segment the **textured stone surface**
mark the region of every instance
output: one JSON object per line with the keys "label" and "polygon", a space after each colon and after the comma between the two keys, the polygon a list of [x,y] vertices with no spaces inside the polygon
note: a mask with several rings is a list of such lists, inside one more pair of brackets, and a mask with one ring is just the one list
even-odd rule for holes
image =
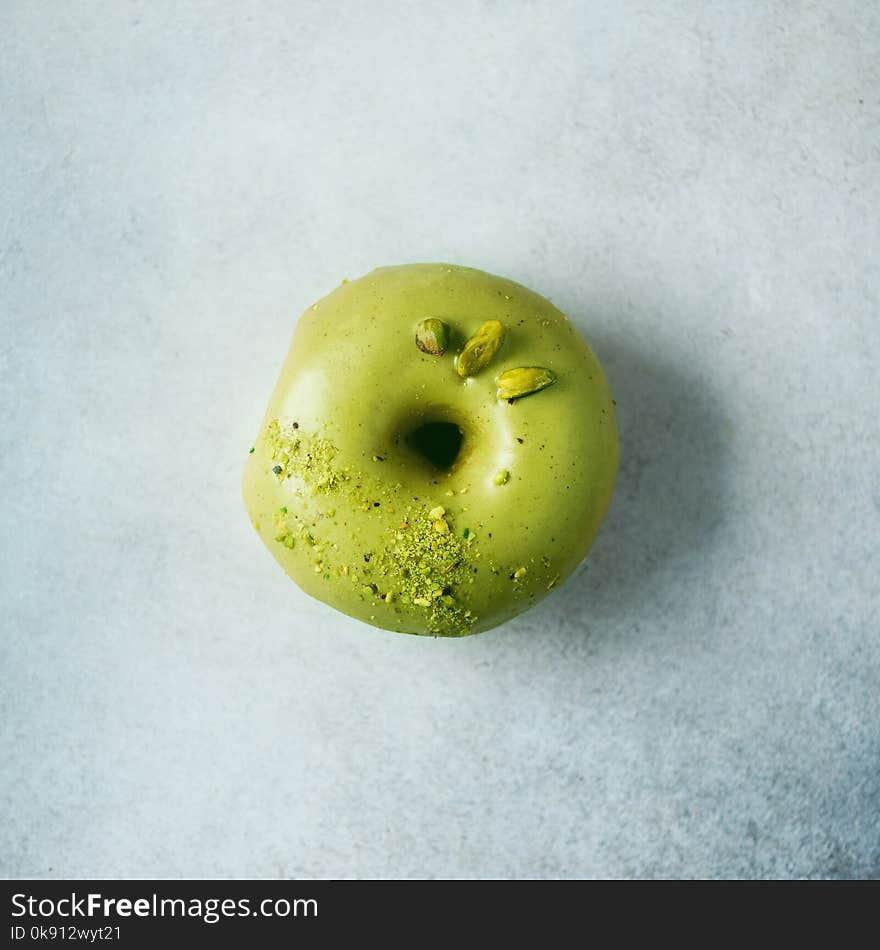
{"label": "textured stone surface", "polygon": [[[0,873],[6,876],[877,876],[880,872],[880,678],[878,434],[880,107],[877,96],[880,19],[870,4],[589,3],[299,4],[226,2],[63,4],[19,1],[0,8],[0,405],[2,664]],[[300,310],[338,282],[381,263],[442,259],[474,265],[530,284],[575,318],[605,363],[618,404],[623,464],[614,505],[586,570],[534,611],[497,631],[461,642],[414,639],[367,629],[302,596],[262,550],[239,501],[239,474]]]}

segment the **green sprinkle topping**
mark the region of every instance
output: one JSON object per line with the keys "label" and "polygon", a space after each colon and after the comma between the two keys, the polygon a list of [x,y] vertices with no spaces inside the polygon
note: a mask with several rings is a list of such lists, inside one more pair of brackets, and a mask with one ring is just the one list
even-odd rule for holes
{"label": "green sprinkle topping", "polygon": [[493,483],[497,486],[501,486],[505,484],[509,481],[510,477],[509,471],[505,469],[497,472],[493,479]]}
{"label": "green sprinkle topping", "polygon": [[249,454],[253,454],[255,450],[255,448],[253,445],[249,450]]}

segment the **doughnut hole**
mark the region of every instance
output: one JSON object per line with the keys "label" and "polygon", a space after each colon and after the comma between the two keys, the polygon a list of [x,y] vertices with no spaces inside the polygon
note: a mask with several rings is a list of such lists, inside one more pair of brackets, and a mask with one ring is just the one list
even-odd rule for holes
{"label": "doughnut hole", "polygon": [[439,471],[443,472],[451,470],[457,459],[464,440],[464,433],[456,423],[445,421],[430,421],[421,424],[406,436],[405,440],[409,448],[418,454]]}
{"label": "doughnut hole", "polygon": [[407,412],[395,425],[392,440],[396,448],[401,463],[428,476],[449,475],[459,472],[472,455],[478,441],[475,427],[463,420],[458,412],[450,407],[442,406],[432,406],[425,409]]}

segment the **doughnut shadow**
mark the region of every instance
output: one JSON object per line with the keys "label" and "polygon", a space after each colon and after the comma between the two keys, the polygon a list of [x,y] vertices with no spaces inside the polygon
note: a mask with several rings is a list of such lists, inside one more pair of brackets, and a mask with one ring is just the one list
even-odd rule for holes
{"label": "doughnut shadow", "polygon": [[594,546],[585,562],[556,596],[546,599],[532,619],[544,629],[562,631],[566,636],[650,637],[651,624],[664,604],[693,596],[695,563],[701,573],[711,570],[708,554],[722,529],[729,432],[720,396],[685,363],[615,337],[590,331],[587,339],[605,369],[614,399],[620,439],[620,462],[613,500]]}

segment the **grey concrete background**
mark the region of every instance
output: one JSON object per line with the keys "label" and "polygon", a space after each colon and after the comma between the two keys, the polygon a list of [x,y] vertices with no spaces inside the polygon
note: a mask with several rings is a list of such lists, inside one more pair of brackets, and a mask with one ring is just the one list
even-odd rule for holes
{"label": "grey concrete background", "polygon": [[[880,15],[874,3],[500,3],[5,2],[0,5],[0,294],[2,694],[0,869],[5,876],[286,877],[877,876],[880,872],[880,676],[878,425],[880,130]],[[541,606],[502,629],[457,643],[376,632],[307,599],[283,576],[256,539],[239,500],[239,475],[299,312],[338,283],[384,263],[448,259],[510,276],[545,293],[576,320],[606,365],[618,404],[623,461],[613,507],[586,569]]]}

